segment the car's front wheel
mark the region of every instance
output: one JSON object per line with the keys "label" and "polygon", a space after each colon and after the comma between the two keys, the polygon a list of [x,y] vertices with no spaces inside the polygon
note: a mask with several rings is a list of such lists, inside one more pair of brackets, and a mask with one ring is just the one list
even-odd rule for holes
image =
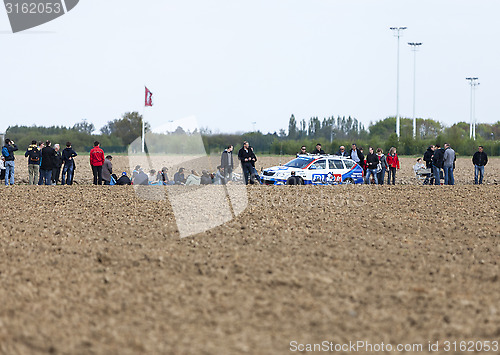
{"label": "car's front wheel", "polygon": [[354,184],[354,180],[352,178],[348,178],[344,180],[343,183],[344,184],[349,185]]}

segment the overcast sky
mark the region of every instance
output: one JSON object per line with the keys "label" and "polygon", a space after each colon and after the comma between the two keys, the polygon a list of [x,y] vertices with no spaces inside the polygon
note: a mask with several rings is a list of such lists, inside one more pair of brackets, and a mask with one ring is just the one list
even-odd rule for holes
{"label": "overcast sky", "polygon": [[500,81],[500,55],[498,19],[500,4],[499,0],[420,0],[416,1],[382,0],[255,0],[251,1],[229,0],[81,0],[78,6],[64,16],[26,32],[12,34],[6,13],[2,7],[0,14],[1,81],[0,132],[14,124],[61,125],[71,126],[85,118],[99,127],[128,111],[144,111],[144,84],[154,93],[154,107],[146,109],[146,119],[153,127],[194,114],[200,126],[223,132],[250,131],[254,121],[257,129],[266,132],[286,128],[291,114],[300,119],[314,116],[351,115],[366,124],[396,114],[396,65],[397,41],[388,28],[392,26],[408,26],[401,39],[400,62],[400,112],[402,116],[412,117],[413,83],[413,54],[406,42],[424,42],[417,56],[417,116],[436,119],[447,125],[470,119],[470,89],[464,77],[478,76],[481,84],[476,91],[476,116],[480,122],[492,123],[499,120],[500,101],[496,87]]}

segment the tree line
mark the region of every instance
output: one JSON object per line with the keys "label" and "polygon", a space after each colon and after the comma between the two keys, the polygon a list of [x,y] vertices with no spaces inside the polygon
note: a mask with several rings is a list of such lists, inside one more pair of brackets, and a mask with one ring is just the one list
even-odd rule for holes
{"label": "tree line", "polygon": [[[448,142],[461,155],[472,155],[476,150],[478,145],[483,145],[489,155],[500,156],[500,120],[494,124],[479,124],[476,129],[476,141],[469,139],[469,123],[460,122],[448,127],[433,119],[417,119],[417,138],[413,140],[413,120],[406,118],[401,118],[401,137],[398,139],[395,133],[396,117],[391,117],[372,123],[367,128],[355,118],[335,116],[322,118],[314,117],[298,120],[293,114],[289,120],[287,129],[283,128],[277,132],[265,134],[259,131],[240,133],[213,133],[208,129],[195,130],[194,132],[185,132],[180,126],[173,132],[168,134],[170,144],[165,145],[171,153],[190,152],[186,139],[182,140],[181,136],[201,136],[206,151],[210,153],[219,153],[229,144],[239,147],[244,140],[249,141],[256,151],[261,154],[295,154],[303,144],[311,150],[319,141],[327,153],[335,153],[340,145],[348,147],[353,143],[366,149],[370,146],[375,148],[379,147],[386,151],[394,145],[402,155],[421,155],[431,144]],[[16,141],[20,147],[28,146],[33,139],[46,140],[63,144],[69,140],[77,151],[89,151],[96,139],[107,152],[126,152],[129,145],[137,138],[141,136],[142,128],[142,116],[137,112],[127,112],[117,119],[110,121],[97,132],[94,125],[84,120],[71,127],[57,126],[12,126],[7,129],[6,136]],[[163,134],[150,134],[156,146],[162,146]],[[150,131],[150,125],[145,122],[146,132]],[[195,145],[197,152],[200,148]]]}

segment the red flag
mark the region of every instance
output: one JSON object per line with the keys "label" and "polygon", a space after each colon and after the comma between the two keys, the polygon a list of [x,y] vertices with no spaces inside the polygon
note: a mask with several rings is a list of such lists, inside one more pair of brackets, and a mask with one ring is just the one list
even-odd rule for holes
{"label": "red flag", "polygon": [[152,97],[153,95],[151,91],[146,87],[145,88],[145,106],[153,106]]}

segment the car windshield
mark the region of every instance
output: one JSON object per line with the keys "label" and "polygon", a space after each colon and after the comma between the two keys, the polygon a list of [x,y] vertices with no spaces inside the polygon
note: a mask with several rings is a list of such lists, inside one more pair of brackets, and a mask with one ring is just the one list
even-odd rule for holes
{"label": "car windshield", "polygon": [[297,168],[303,168],[305,167],[313,161],[316,159],[314,158],[305,158],[299,157],[285,164],[284,165],[288,167]]}

